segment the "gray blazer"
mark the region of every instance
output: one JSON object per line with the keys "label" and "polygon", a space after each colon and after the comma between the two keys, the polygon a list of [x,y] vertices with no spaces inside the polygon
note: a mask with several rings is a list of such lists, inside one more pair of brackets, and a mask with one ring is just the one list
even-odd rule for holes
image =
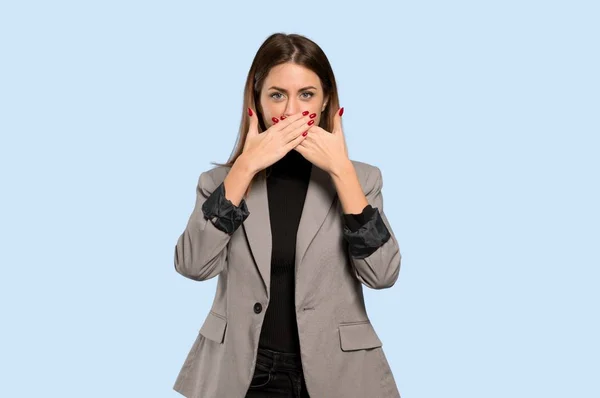
{"label": "gray blazer", "polygon": [[[303,210],[298,228],[295,259],[296,269],[295,301],[303,370],[309,395],[314,398],[401,398],[379,338],[367,315],[362,288],[382,289],[392,287],[398,278],[401,260],[399,245],[383,211],[382,174],[378,167],[360,161],[352,161],[369,204],[379,210],[354,236],[343,222],[343,213],[335,187],[328,173],[313,165]],[[198,182],[196,203],[185,229],[177,241],[174,264],[177,272],[190,279],[202,281],[218,276],[217,289],[211,309],[207,315],[177,377],[173,389],[189,398],[244,398],[254,374],[261,327],[269,301],[270,267],[272,244],[265,177],[260,173],[245,201],[249,215],[231,235],[218,228],[203,214],[202,205],[223,181],[230,168],[216,167],[201,174]],[[367,241],[383,229],[389,230],[388,239],[369,256],[352,255],[351,242]]]}

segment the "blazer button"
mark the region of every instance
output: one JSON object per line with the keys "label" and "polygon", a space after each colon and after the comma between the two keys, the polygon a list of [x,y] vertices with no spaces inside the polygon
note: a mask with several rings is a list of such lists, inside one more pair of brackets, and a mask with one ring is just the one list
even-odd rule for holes
{"label": "blazer button", "polygon": [[262,311],[262,307],[261,303],[257,302],[258,303],[255,303],[254,307],[254,311],[257,315],[258,314]]}

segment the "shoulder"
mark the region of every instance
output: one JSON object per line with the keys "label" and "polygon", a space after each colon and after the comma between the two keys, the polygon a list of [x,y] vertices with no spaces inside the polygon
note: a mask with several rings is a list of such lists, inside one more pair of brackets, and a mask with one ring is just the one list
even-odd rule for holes
{"label": "shoulder", "polygon": [[[376,189],[381,188],[382,182],[382,173],[379,167],[366,162],[350,159],[356,171],[360,183],[365,193],[368,193]],[[216,166],[201,173],[198,183],[199,188],[203,189],[207,193],[213,192],[224,180],[231,169],[231,167],[225,166]]]}
{"label": "shoulder", "polygon": [[382,183],[382,173],[379,167],[375,166],[375,165],[360,161],[351,159],[352,164],[353,164],[357,174],[357,176],[362,187],[364,192],[367,193],[371,192],[377,189],[381,189]]}
{"label": "shoulder", "polygon": [[227,175],[231,169],[231,167],[223,166],[216,166],[208,170],[202,172],[199,177],[198,184],[198,189],[202,190],[207,194],[212,193],[224,180]]}

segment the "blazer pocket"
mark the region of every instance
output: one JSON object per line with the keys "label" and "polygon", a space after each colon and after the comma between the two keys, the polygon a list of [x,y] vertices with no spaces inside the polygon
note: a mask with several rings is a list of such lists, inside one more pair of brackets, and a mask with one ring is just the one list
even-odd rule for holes
{"label": "blazer pocket", "polygon": [[227,323],[226,318],[221,315],[217,314],[212,311],[210,311],[201,328],[200,333],[206,338],[221,344],[223,343]]}
{"label": "blazer pocket", "polygon": [[380,347],[382,346],[382,343],[378,337],[372,325],[369,321],[358,323],[339,324],[340,343],[342,351],[349,351]]}

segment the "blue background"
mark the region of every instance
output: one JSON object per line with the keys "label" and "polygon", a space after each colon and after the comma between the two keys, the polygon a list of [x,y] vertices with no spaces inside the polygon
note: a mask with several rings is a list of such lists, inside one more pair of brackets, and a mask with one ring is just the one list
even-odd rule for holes
{"label": "blue background", "polygon": [[0,5],[1,257],[0,397],[177,397],[171,387],[212,303],[217,278],[198,283],[176,274],[173,265],[174,246],[194,206],[197,178],[214,161],[225,162],[233,149],[242,113],[242,88],[253,57],[263,40],[273,32],[300,33],[316,41],[328,56],[337,78],[350,157],[382,168],[384,207],[404,255],[399,278],[394,288],[380,291],[364,288],[370,317],[381,339],[403,398],[600,397],[598,325],[600,221],[598,203],[600,81],[598,3],[590,1],[457,1],[341,3],[233,2],[222,3],[137,1],[20,1]]}

